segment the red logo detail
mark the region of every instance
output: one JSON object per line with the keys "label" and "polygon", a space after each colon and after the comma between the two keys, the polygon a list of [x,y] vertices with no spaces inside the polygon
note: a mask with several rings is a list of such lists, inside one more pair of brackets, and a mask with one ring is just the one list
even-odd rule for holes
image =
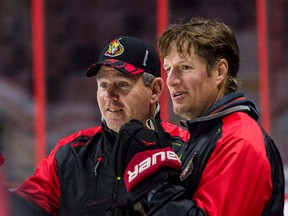
{"label": "red logo detail", "polygon": [[147,146],[152,146],[156,144],[156,142],[152,141],[146,141],[142,139],[140,140]]}

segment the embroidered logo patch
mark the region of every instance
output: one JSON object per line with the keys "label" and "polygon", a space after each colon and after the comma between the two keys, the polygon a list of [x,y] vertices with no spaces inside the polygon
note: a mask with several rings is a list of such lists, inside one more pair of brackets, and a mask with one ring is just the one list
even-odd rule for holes
{"label": "embroidered logo patch", "polygon": [[116,39],[112,41],[109,45],[108,49],[105,53],[104,55],[106,56],[115,57],[120,55],[124,52],[124,48],[122,44],[120,43],[121,37],[120,39]]}
{"label": "embroidered logo patch", "polygon": [[194,166],[193,161],[195,157],[197,154],[197,152],[195,152],[192,156],[188,163],[181,173],[180,176],[180,180],[182,181],[186,179],[187,179],[188,176],[193,172]]}

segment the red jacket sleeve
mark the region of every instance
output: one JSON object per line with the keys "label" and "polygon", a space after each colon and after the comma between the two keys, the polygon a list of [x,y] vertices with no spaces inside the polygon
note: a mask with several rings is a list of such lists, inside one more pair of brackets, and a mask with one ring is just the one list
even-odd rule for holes
{"label": "red jacket sleeve", "polygon": [[15,192],[20,196],[35,204],[50,214],[54,214],[58,212],[60,196],[60,188],[59,181],[57,173],[57,169],[56,162],[54,158],[55,153],[58,148],[55,148],[48,157],[42,160],[35,172],[33,176],[27,178],[22,184]]}

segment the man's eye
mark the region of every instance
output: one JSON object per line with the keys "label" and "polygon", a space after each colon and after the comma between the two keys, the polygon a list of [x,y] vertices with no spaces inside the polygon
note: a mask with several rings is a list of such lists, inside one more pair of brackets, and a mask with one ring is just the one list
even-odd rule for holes
{"label": "man's eye", "polygon": [[102,88],[107,88],[108,87],[108,83],[102,82],[97,85]]}
{"label": "man's eye", "polygon": [[182,65],[182,70],[189,70],[191,67],[187,65]]}
{"label": "man's eye", "polygon": [[119,82],[118,85],[120,88],[124,88],[129,86],[129,83],[125,82]]}
{"label": "man's eye", "polygon": [[168,75],[169,71],[170,73],[171,68],[166,68],[164,69]]}

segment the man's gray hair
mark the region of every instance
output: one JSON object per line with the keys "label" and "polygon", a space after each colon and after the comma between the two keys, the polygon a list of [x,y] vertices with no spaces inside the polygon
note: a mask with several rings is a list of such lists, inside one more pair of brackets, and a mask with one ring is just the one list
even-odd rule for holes
{"label": "man's gray hair", "polygon": [[150,86],[152,82],[156,77],[153,75],[147,72],[144,72],[143,75],[143,81],[145,86],[148,87]]}

